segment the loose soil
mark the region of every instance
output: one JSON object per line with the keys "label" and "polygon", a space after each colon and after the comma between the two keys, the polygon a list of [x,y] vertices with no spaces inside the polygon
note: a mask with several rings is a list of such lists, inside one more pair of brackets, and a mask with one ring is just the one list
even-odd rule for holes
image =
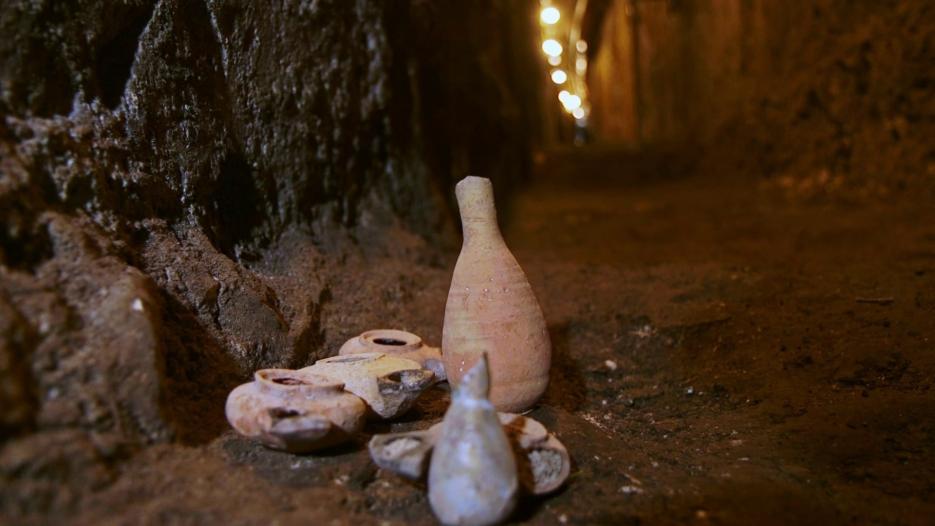
{"label": "loose soil", "polygon": [[[929,200],[909,195],[853,199],[835,195],[790,196],[779,186],[754,177],[739,179],[684,175],[659,161],[617,153],[563,152],[539,157],[536,175],[502,216],[507,241],[527,272],[548,319],[554,350],[551,384],[544,401],[531,413],[559,436],[575,459],[571,478],[556,495],[523,501],[513,520],[537,524],[927,524],[935,514],[935,393],[930,389],[935,371],[935,213]],[[62,488],[62,492],[87,492],[70,521],[81,524],[163,523],[284,524],[434,524],[423,487],[375,468],[364,447],[371,433],[428,427],[442,416],[449,396],[443,385],[432,390],[402,422],[372,425],[357,442],[323,454],[299,456],[269,450],[237,436],[223,425],[223,397],[209,399],[185,442],[147,448],[116,468],[114,481],[101,488]],[[325,344],[333,353],[346,338],[370,328],[399,326],[438,344],[449,277],[456,253],[441,253],[401,233],[386,243],[361,236],[333,277],[322,317]]]}

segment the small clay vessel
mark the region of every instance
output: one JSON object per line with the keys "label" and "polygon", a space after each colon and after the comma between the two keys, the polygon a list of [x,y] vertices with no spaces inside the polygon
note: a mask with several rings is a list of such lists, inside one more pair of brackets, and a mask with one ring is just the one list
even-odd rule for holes
{"label": "small clay vessel", "polygon": [[488,366],[486,356],[482,356],[463,378],[453,395],[451,404],[445,415],[430,464],[428,480],[428,493],[431,506],[438,519],[446,525],[487,525],[499,523],[507,518],[515,506],[518,484],[516,464],[512,449],[494,408],[487,397],[489,390]]}
{"label": "small clay vessel", "polygon": [[228,421],[238,433],[258,441],[271,448],[297,453],[304,453],[331,446],[345,441],[361,430],[366,412],[366,406],[360,398],[344,391],[342,383],[323,376],[286,369],[263,369],[255,372],[254,381],[238,386],[228,395],[225,410]]}
{"label": "small clay vessel", "polygon": [[499,411],[521,412],[531,407],[542,395],[547,387],[551,357],[551,345],[544,317],[526,276],[504,242],[498,226],[491,182],[485,178],[468,176],[456,185],[456,192],[463,228],[463,245],[453,273],[444,319],[442,350],[448,380],[455,386],[481,353],[487,353],[490,364],[490,399]]}
{"label": "small clay vessel", "polygon": [[434,374],[431,370],[423,369],[418,362],[376,352],[332,357],[318,361],[313,365],[305,368],[300,371],[321,375],[342,383],[345,390],[361,398],[374,414],[384,419],[394,418],[406,412],[425,389],[432,385]]}
{"label": "small clay vessel", "polygon": [[[564,445],[540,423],[532,418],[511,413],[498,413],[498,417],[514,450],[520,484],[526,493],[537,495],[548,494],[562,486],[570,473],[571,459]],[[426,430],[374,435],[369,444],[369,450],[372,458],[379,467],[413,480],[420,479],[425,475],[433,448],[441,432],[440,422]]]}
{"label": "small clay vessel", "polygon": [[432,371],[436,382],[444,381],[446,377],[440,349],[426,345],[419,336],[406,331],[391,329],[377,329],[368,331],[346,341],[339,350],[339,355],[348,355],[372,352],[380,352],[385,354],[418,362],[422,367]]}

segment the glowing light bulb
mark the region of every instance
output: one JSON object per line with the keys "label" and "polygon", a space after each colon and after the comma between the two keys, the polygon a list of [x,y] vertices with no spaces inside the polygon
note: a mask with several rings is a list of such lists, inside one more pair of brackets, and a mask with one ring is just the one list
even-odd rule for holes
{"label": "glowing light bulb", "polygon": [[578,95],[568,94],[563,98],[560,93],[560,100],[565,108],[567,112],[572,112],[577,109],[581,108],[581,99]]}
{"label": "glowing light bulb", "polygon": [[584,72],[587,68],[587,60],[583,57],[578,57],[576,60],[576,70],[579,74],[583,74]]}
{"label": "glowing light bulb", "polygon": [[553,39],[546,39],[542,44],[542,49],[545,54],[551,57],[556,57],[561,55],[563,48],[561,44],[557,40]]}
{"label": "glowing light bulb", "polygon": [[567,98],[571,96],[571,94],[566,90],[561,90],[558,95],[558,98],[563,105],[567,104],[566,103]]}
{"label": "glowing light bulb", "polygon": [[561,64],[561,56],[551,56],[549,57],[548,58],[548,63],[553,66],[557,66]]}
{"label": "glowing light bulb", "polygon": [[580,107],[573,109],[572,114],[574,118],[579,120],[584,118],[585,116],[585,112],[583,108]]}
{"label": "glowing light bulb", "polygon": [[576,50],[580,53],[584,53],[587,51],[588,47],[587,42],[583,40],[578,40],[576,43]]}
{"label": "glowing light bulb", "polygon": [[557,8],[553,7],[547,7],[541,10],[540,19],[544,24],[548,25],[552,25],[558,22],[561,16],[560,12]]}
{"label": "glowing light bulb", "polygon": [[560,85],[566,82],[567,78],[567,74],[561,69],[556,69],[551,72],[551,79],[556,85]]}

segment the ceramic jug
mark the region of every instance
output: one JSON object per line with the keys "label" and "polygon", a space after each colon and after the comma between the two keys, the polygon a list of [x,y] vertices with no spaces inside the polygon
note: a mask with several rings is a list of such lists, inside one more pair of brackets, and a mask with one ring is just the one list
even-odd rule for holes
{"label": "ceramic jug", "polygon": [[455,267],[446,306],[443,333],[442,353],[448,380],[456,386],[481,353],[488,353],[491,381],[490,400],[499,411],[520,412],[530,408],[543,394],[547,386],[551,357],[551,344],[542,312],[525,274],[504,242],[498,226],[491,181],[485,178],[468,176],[457,184],[456,192],[463,228],[463,246]]}

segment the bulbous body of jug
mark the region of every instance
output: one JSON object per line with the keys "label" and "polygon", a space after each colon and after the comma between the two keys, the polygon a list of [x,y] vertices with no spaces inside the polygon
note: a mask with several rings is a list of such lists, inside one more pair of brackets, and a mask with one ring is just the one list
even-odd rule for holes
{"label": "bulbous body of jug", "polygon": [[498,227],[491,183],[488,179],[469,176],[457,184],[456,190],[464,233],[464,242],[454,270],[446,306],[443,334],[442,354],[449,381],[457,385],[461,377],[477,360],[481,353],[488,353],[491,380],[490,400],[499,411],[520,412],[530,408],[543,394],[547,386],[551,357],[551,345],[543,314],[525,274],[506,245]]}

